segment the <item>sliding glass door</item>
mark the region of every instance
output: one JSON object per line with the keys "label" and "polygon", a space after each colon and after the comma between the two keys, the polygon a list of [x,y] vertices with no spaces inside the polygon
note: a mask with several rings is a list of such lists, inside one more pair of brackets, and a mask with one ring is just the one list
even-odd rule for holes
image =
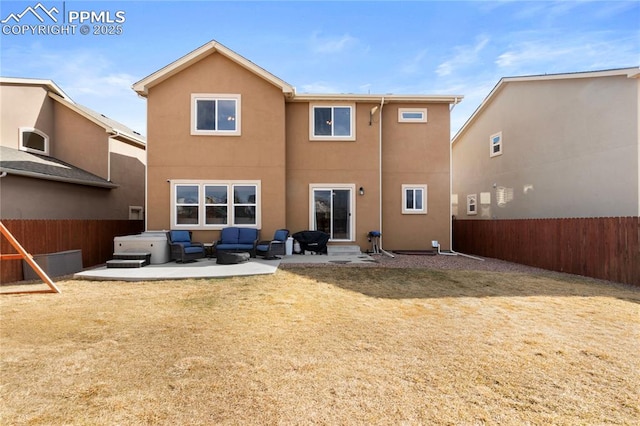
{"label": "sliding glass door", "polygon": [[313,203],[312,220],[311,224],[313,229],[325,232],[329,234],[331,240],[338,241],[352,241],[353,218],[352,216],[353,188],[345,188],[317,187],[312,189],[312,199]]}

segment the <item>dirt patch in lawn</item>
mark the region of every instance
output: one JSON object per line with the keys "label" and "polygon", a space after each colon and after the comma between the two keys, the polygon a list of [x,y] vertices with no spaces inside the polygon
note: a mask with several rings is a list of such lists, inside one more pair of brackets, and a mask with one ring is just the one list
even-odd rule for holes
{"label": "dirt patch in lawn", "polygon": [[533,275],[524,273],[380,268],[348,268],[336,267],[286,269],[270,276],[140,283],[69,281],[58,282],[62,294],[8,295],[0,297],[1,328],[0,363],[0,423],[5,424],[562,424],[636,424],[640,414],[639,394],[640,372],[640,290],[570,277]]}

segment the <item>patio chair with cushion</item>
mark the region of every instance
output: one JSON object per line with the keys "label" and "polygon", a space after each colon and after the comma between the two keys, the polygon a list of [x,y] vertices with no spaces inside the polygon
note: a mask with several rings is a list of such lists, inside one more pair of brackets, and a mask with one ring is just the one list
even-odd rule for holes
{"label": "patio chair with cushion", "polygon": [[278,229],[274,235],[273,240],[269,241],[260,241],[256,247],[257,253],[263,255],[265,259],[278,259],[277,255],[286,255],[286,242],[290,232],[286,229]]}
{"label": "patio chair with cushion", "polygon": [[206,257],[205,256],[205,252],[204,245],[201,243],[192,241],[192,235],[191,231],[181,230],[172,230],[167,232],[167,241],[170,246],[171,260],[175,260],[182,263]]}
{"label": "patio chair with cushion", "polygon": [[222,229],[220,239],[214,243],[215,252],[248,252],[252,258],[256,258],[256,248],[259,238],[259,230],[254,228],[229,227]]}

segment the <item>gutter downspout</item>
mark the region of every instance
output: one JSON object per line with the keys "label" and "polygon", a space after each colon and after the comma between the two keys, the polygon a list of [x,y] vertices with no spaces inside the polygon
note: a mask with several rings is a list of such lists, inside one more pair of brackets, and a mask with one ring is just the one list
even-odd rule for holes
{"label": "gutter downspout", "polygon": [[[450,177],[449,203],[449,211],[450,209],[449,216],[450,225],[449,234],[450,240],[449,242],[451,251],[453,251],[453,214],[451,198],[453,189],[453,170],[452,147],[452,142],[450,139],[450,150],[449,154],[450,160],[450,165],[449,169]],[[459,99],[455,98],[453,103],[450,107],[450,117],[451,113],[457,104]],[[440,252],[438,245],[438,253]]]}
{"label": "gutter downspout", "polygon": [[383,226],[382,213],[383,205],[382,170],[382,116],[384,101],[384,95],[381,100],[379,115],[379,230],[380,234],[379,241],[379,248],[380,252],[392,258],[396,258],[394,255],[384,250],[382,242],[383,238]]}

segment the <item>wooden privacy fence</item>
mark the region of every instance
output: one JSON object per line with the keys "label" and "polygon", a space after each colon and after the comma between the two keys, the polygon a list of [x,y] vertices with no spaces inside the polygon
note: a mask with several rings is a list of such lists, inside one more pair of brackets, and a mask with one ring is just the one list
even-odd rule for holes
{"label": "wooden privacy fence", "polygon": [[640,217],[615,217],[609,218],[526,219],[516,220],[453,220],[453,246],[456,251],[504,260],[537,267],[640,286]]}
{"label": "wooden privacy fence", "polygon": [[[61,251],[81,249],[83,266],[88,267],[104,263],[112,257],[113,249],[113,238],[117,236],[136,234],[144,231],[144,222],[128,220],[2,220],[3,224],[28,252],[33,255],[59,252]],[[0,267],[0,283],[8,283],[23,280],[22,260],[2,260]],[[0,246],[0,253],[12,253],[15,251],[6,239],[2,239]]]}

